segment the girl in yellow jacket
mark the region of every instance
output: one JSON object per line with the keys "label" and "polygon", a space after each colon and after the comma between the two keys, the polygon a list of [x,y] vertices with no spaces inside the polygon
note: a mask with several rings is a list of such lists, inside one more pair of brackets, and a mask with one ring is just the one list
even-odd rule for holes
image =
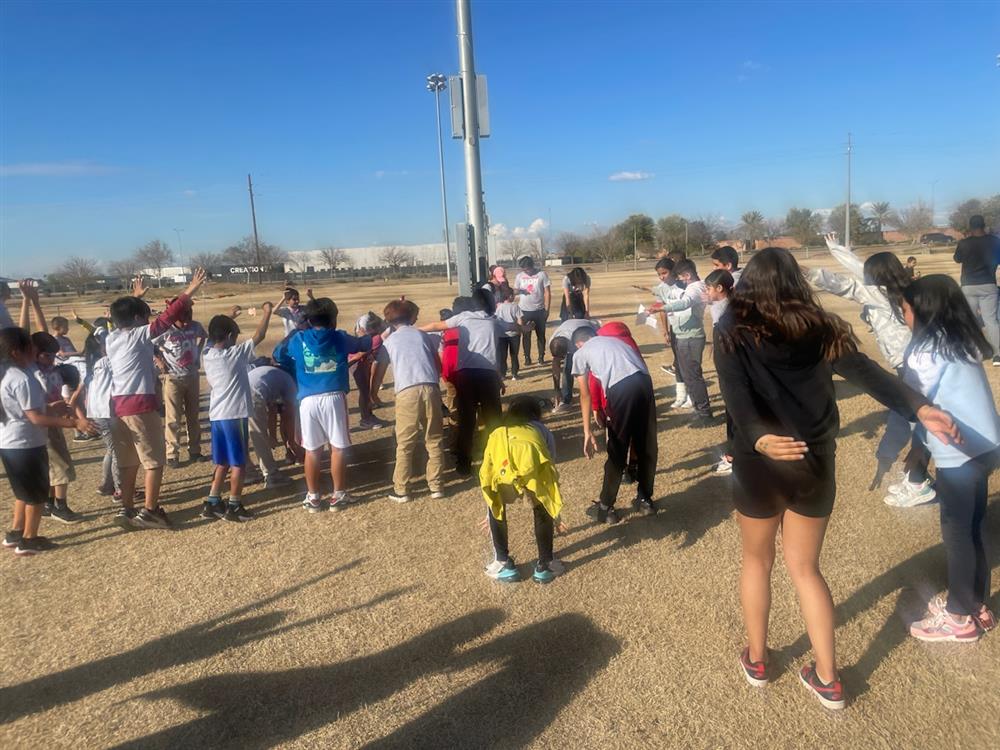
{"label": "girl in yellow jacket", "polygon": [[515,582],[521,579],[513,559],[509,556],[506,504],[522,497],[532,504],[538,559],[532,578],[537,583],[550,583],[562,570],[561,564],[553,558],[554,524],[561,512],[562,504],[554,458],[554,439],[551,432],[541,423],[541,406],[538,400],[529,396],[519,396],[512,400],[502,426],[493,430],[488,440],[480,473],[480,485],[488,507],[487,519],[495,552],[495,560],[486,569],[487,576],[502,582]]}

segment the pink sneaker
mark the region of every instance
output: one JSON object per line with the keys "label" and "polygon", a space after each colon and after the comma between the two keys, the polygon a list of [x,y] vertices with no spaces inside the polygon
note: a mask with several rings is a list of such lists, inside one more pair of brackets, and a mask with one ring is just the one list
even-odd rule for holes
{"label": "pink sneaker", "polygon": [[[996,628],[997,625],[996,616],[985,604],[981,606],[979,611],[973,614],[973,618],[976,622],[983,632],[988,632]],[[932,598],[928,604],[928,611],[933,617],[942,612],[946,611],[947,593],[941,593]]]}
{"label": "pink sneaker", "polygon": [[976,620],[972,617],[956,617],[945,611],[940,611],[936,614],[932,614],[923,620],[913,623],[910,628],[911,635],[919,640],[934,642],[938,641],[971,642],[978,640],[980,633]]}

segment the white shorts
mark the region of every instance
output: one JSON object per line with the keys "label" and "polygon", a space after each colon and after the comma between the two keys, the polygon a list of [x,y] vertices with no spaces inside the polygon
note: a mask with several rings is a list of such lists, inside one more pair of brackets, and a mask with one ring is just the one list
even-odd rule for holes
{"label": "white shorts", "polygon": [[300,425],[302,438],[301,444],[305,450],[314,451],[329,445],[337,449],[345,449],[351,445],[349,432],[348,415],[345,395],[342,391],[306,396],[300,403],[299,408]]}

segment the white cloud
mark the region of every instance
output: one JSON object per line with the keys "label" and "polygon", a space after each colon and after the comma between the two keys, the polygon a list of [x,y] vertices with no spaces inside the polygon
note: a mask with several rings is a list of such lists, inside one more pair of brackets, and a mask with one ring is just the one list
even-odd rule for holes
{"label": "white cloud", "polygon": [[759,62],[751,60],[746,60],[743,64],[743,68],[747,70],[753,71],[757,71],[766,70],[767,66]]}
{"label": "white cloud", "polygon": [[814,213],[820,216],[825,220],[828,219],[833,210],[832,208],[817,208],[813,209]]}
{"label": "white cloud", "polygon": [[652,173],[640,171],[620,171],[612,174],[608,177],[609,181],[617,182],[622,181],[640,181],[652,179],[655,175]]}
{"label": "white cloud", "polygon": [[374,175],[375,179],[380,180],[387,177],[402,176],[410,175],[408,170],[400,170],[396,171],[390,170],[375,170]]}
{"label": "white cloud", "polygon": [[193,197],[198,195],[198,191],[193,189],[187,189],[182,191],[182,195],[186,197]]}
{"label": "white cloud", "polygon": [[525,238],[536,237],[548,227],[547,222],[541,218],[535,218],[527,227],[517,226],[512,229],[503,223],[495,223],[490,226],[489,233],[494,236],[501,239],[512,238]]}
{"label": "white cloud", "polygon": [[87,161],[74,161],[25,163],[0,165],[0,177],[16,177],[21,176],[40,177],[91,176],[108,174],[119,170],[118,168]]}

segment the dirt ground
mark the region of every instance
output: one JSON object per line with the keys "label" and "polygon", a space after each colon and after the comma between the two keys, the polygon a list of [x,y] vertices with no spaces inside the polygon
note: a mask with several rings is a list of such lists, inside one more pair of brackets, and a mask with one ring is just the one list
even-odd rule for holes
{"label": "dirt ground", "polygon": [[[88,518],[78,525],[42,524],[59,549],[33,559],[0,556],[4,611],[0,652],[0,739],[4,747],[266,747],[383,748],[866,747],[993,746],[1000,732],[1000,634],[971,645],[919,643],[906,634],[930,595],[944,587],[945,569],[936,506],[892,509],[867,488],[886,411],[840,382],[839,493],[822,562],[837,605],[839,661],[852,705],[834,716],[803,690],[795,674],[810,654],[793,589],[780,563],[775,568],[771,643],[777,678],[764,690],[750,688],[738,673],[737,656],[744,643],[737,593],[739,546],[728,479],[711,475],[724,429],[691,430],[670,409],[674,381],[658,369],[666,359],[657,331],[635,328],[657,387],[660,460],[655,491],[661,514],[650,519],[631,515],[616,527],[594,526],[583,512],[599,490],[602,461],[582,458],[578,411],[546,419],[556,434],[569,533],[555,542],[567,572],[550,586],[496,584],[482,575],[492,551],[479,526],[485,507],[474,483],[449,476],[448,498],[400,505],[387,501],[394,447],[391,429],[355,434],[348,477],[361,501],[345,511],[311,515],[301,509],[301,469],[287,492],[251,487],[244,498],[259,518],[242,526],[198,518],[210,471],[204,463],[166,472],[163,502],[177,530],[124,532],[110,523],[114,508],[94,492],[101,455],[95,443],[73,446],[79,473],[69,501]],[[319,286],[341,306],[341,327],[403,292],[421,306],[425,323],[456,293],[442,282]],[[593,314],[630,323],[643,296],[629,285],[656,281],[649,262],[643,271],[593,269]],[[225,298],[210,284],[195,306],[197,318],[279,297],[279,287],[243,289]],[[535,558],[530,511],[516,504],[511,513],[511,549],[526,577]],[[550,395],[549,371],[534,366],[508,392]],[[826,296],[823,301],[855,324],[871,354],[878,356],[855,307]],[[955,272],[949,254],[919,257],[922,272]],[[1000,527],[995,475],[988,528],[994,540]],[[10,514],[10,487],[0,479],[0,514]],[[719,399],[709,348],[705,361],[713,402]],[[382,417],[391,419],[391,390],[385,390]],[[994,393],[1000,393],[1000,370],[988,369]],[[79,308],[88,318],[100,313],[99,304]],[[630,506],[627,485],[618,502]],[[825,254],[808,263],[832,263]]]}

